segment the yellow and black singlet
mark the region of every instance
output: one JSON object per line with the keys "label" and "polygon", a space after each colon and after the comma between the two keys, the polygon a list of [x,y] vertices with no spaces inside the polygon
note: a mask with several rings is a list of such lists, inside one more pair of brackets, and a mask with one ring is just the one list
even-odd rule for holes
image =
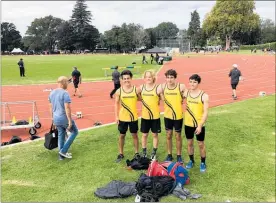
{"label": "yellow and black singlet", "polygon": [[192,127],[198,127],[199,123],[201,122],[204,110],[204,106],[202,97],[204,93],[202,90],[199,94],[199,95],[193,98],[190,94],[190,91],[188,91],[186,99],[186,109],[185,114],[184,125]]}
{"label": "yellow and black singlet", "polygon": [[144,85],[143,84],[141,93],[142,101],[142,118],[145,119],[151,120],[160,118],[159,101],[159,97],[157,93],[157,87],[159,86],[155,85],[151,90],[146,90],[146,85]]}
{"label": "yellow and black singlet", "polygon": [[129,122],[137,121],[138,120],[137,107],[137,99],[138,99],[135,86],[134,85],[132,91],[128,93],[124,91],[123,87],[120,88],[120,101],[121,107],[119,113],[119,119],[120,121]]}
{"label": "yellow and black singlet", "polygon": [[167,118],[174,120],[179,120],[183,118],[182,100],[183,100],[180,89],[180,84],[178,83],[174,89],[169,89],[166,83],[164,90],[164,117]]}

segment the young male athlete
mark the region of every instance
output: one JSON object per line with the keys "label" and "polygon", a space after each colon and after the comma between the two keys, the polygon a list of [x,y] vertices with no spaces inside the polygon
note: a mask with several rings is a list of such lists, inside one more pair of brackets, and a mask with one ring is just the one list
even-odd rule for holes
{"label": "young male athlete", "polygon": [[136,108],[138,96],[136,91],[136,87],[132,85],[132,75],[131,71],[127,70],[125,70],[121,72],[122,87],[116,91],[115,95],[115,119],[118,125],[118,129],[120,133],[119,140],[119,154],[117,158],[116,162],[120,162],[124,157],[124,152],[123,152],[126,133],[129,127],[129,130],[132,135],[135,152],[135,156],[139,155],[138,151],[139,149],[139,142],[137,133],[138,131],[138,121],[137,106]]}
{"label": "young male athlete", "polygon": [[200,169],[201,173],[206,171],[206,150],[204,142],[205,136],[205,123],[207,119],[208,114],[209,100],[209,96],[203,91],[199,87],[201,80],[200,76],[194,73],[189,79],[189,86],[190,86],[189,90],[185,90],[184,95],[186,99],[186,109],[184,118],[185,132],[188,143],[188,153],[190,160],[185,168],[190,169],[194,166],[195,161],[194,160],[194,150],[193,141],[195,135],[196,137],[200,151],[201,160]]}
{"label": "young male athlete", "polygon": [[153,159],[156,155],[157,150],[158,146],[158,135],[161,131],[160,116],[159,103],[160,105],[160,94],[162,93],[162,89],[161,85],[157,85],[156,82],[156,77],[154,71],[150,70],[148,70],[144,72],[144,78],[145,84],[141,85],[137,92],[140,94],[142,103],[142,110],[141,127],[140,131],[143,133],[142,138],[142,142],[143,156],[146,157],[147,155],[147,140],[150,129],[153,134],[153,150],[151,154],[151,159]]}
{"label": "young male athlete", "polygon": [[173,160],[172,153],[172,140],[173,130],[175,130],[176,139],[177,159],[178,162],[183,163],[181,154],[182,150],[182,139],[181,134],[183,122],[183,111],[182,107],[184,90],[185,90],[185,85],[176,82],[177,74],[175,70],[171,69],[165,73],[166,79],[166,84],[162,84],[162,87],[163,93],[161,96],[164,102],[164,118],[165,126],[167,137],[167,148],[168,154],[166,160],[167,161],[171,161]]}

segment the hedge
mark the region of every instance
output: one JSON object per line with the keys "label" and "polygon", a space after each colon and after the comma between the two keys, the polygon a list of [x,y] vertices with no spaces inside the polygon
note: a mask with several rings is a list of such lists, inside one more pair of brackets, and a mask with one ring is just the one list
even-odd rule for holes
{"label": "hedge", "polygon": [[269,48],[269,44],[270,44],[270,48],[274,50],[276,49],[276,42],[272,42],[272,43],[261,44],[257,45],[242,45],[240,46],[240,50],[249,50],[257,48],[255,49],[260,50],[264,48],[265,50],[265,48]]}

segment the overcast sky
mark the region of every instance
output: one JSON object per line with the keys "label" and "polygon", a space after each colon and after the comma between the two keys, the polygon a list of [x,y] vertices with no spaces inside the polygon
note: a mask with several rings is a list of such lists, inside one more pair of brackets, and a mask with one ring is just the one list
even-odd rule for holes
{"label": "overcast sky", "polygon": [[[107,30],[111,29],[112,25],[120,25],[125,22],[128,23],[138,23],[144,26],[144,28],[154,27],[163,22],[173,22],[181,29],[187,28],[190,20],[190,14],[195,8],[199,12],[201,21],[203,20],[206,13],[209,12],[215,3],[215,1],[154,1],[137,1],[133,2],[129,1],[87,1],[88,8],[92,12],[93,16],[92,24],[98,28],[101,33]],[[45,16],[50,15],[61,18],[65,20],[68,20],[72,14],[72,10],[75,4],[75,1],[2,1],[1,11],[2,17],[1,16],[2,21],[14,23],[22,35],[26,33],[27,28],[35,18],[45,17]],[[275,1],[256,1],[256,12],[263,18],[268,18],[275,20]]]}

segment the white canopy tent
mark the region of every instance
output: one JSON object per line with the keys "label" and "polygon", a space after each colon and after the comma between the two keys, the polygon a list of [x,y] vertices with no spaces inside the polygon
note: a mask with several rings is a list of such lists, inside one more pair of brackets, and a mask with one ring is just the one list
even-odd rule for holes
{"label": "white canopy tent", "polygon": [[24,51],[23,51],[19,48],[15,48],[10,52],[13,53],[24,53]]}

